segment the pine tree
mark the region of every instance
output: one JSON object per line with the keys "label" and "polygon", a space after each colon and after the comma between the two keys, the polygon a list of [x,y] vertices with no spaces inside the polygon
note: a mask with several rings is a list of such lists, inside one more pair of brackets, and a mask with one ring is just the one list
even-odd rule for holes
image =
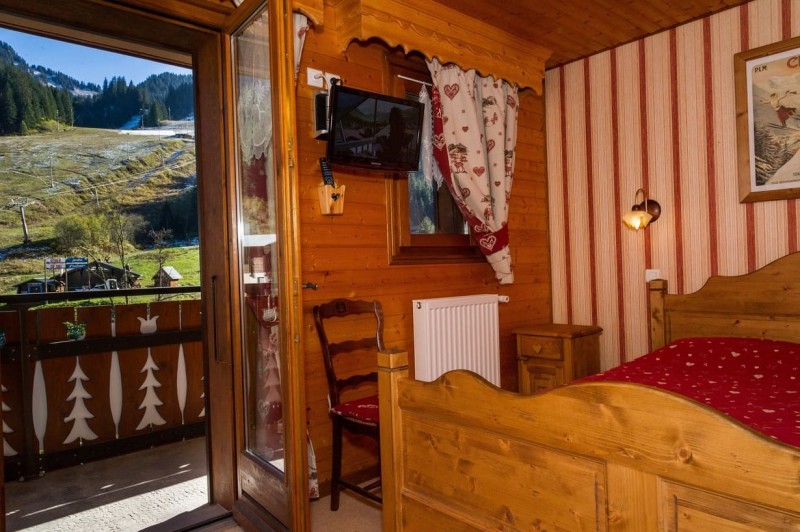
{"label": "pine tree", "polygon": [[[14,456],[18,454],[7,442],[3,436],[3,456]],[[9,427],[4,418],[2,425],[2,431],[4,435],[7,434],[13,433],[13,430]],[[2,409],[2,412],[9,412],[12,410],[5,403],[0,400],[0,409]],[[0,392],[8,392],[7,387],[0,385]]]}
{"label": "pine tree", "polygon": [[164,425],[166,422],[156,408],[164,404],[158,396],[155,389],[161,386],[160,382],[156,378],[154,372],[159,369],[153,360],[150,348],[148,348],[148,358],[141,372],[146,372],[146,378],[138,390],[146,390],[144,398],[138,409],[145,409],[145,412],[136,430],[140,430],[155,425]]}
{"label": "pine tree", "polygon": [[93,398],[85,389],[82,382],[89,380],[80,366],[79,357],[76,357],[76,365],[72,375],[68,382],[76,381],[72,392],[67,399],[67,401],[75,400],[74,406],[69,416],[64,419],[65,423],[74,422],[73,426],[69,434],[63,443],[68,444],[78,439],[82,445],[83,440],[94,440],[98,437],[91,429],[88,425],[86,420],[94,418],[85,405],[84,400]]}
{"label": "pine tree", "polygon": [[5,135],[18,132],[16,127],[17,119],[17,110],[12,89],[7,79],[0,91],[0,133]]}

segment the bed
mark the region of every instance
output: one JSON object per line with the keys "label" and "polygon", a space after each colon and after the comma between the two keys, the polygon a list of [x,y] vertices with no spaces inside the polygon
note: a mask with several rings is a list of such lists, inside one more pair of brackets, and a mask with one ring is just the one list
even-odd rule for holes
{"label": "bed", "polygon": [[[672,390],[627,381],[626,375],[611,375],[618,380],[589,379],[530,397],[501,390],[465,370],[449,372],[429,384],[408,378],[406,353],[379,353],[384,530],[731,530],[800,530],[800,436],[793,444],[778,440],[780,433],[762,434],[730,414],[707,406],[702,391],[693,400]],[[800,254],[796,252],[749,275],[711,278],[699,292],[683,296],[668,295],[665,281],[650,282],[651,331],[654,350],[666,361],[675,345],[684,345],[684,356],[696,356],[708,338],[725,337],[730,364],[738,363],[736,341],[743,341],[756,351],[756,360],[748,359],[748,372],[756,366],[759,384],[767,383],[770,374],[781,373],[787,379],[777,386],[787,393],[772,401],[787,401],[783,412],[792,417],[787,431],[797,433],[800,408],[790,394],[800,389],[800,376],[792,354],[780,353],[781,363],[767,367],[758,357],[776,346],[796,353],[800,339]],[[734,389],[705,377],[706,389]],[[751,386],[733,375],[742,390]]]}

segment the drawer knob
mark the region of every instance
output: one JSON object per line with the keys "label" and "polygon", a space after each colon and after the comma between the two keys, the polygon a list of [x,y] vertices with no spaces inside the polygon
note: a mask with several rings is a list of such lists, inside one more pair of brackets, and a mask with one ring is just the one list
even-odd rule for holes
{"label": "drawer knob", "polygon": [[543,347],[541,344],[534,344],[536,345],[532,345],[532,348],[535,353],[538,354],[542,351]]}

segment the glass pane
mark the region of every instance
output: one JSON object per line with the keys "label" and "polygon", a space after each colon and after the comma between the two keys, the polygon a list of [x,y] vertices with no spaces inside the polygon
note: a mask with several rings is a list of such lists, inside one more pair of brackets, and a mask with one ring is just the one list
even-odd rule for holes
{"label": "glass pane", "polygon": [[425,180],[422,172],[413,172],[408,174],[409,217],[410,231],[411,235],[430,234],[467,234],[467,227],[465,222],[446,186],[442,186],[437,189],[435,183],[432,187]]}
{"label": "glass pane", "polygon": [[242,300],[244,362],[245,366],[245,405],[247,450],[283,471],[283,435],[280,338],[277,285],[278,259],[275,213],[276,190],[272,148],[272,117],[269,60],[268,15],[265,9],[260,15],[244,26],[234,39],[236,73],[238,166],[239,241]]}
{"label": "glass pane", "polygon": [[408,174],[409,200],[409,212],[410,230],[411,234],[432,234],[436,232],[435,222],[436,218],[436,204],[434,199],[433,188],[426,183],[422,172],[413,172]]}

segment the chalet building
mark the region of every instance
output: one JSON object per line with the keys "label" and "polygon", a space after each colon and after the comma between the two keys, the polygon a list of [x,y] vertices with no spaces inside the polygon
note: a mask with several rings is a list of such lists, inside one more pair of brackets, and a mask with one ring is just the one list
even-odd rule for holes
{"label": "chalet building", "polygon": [[[800,249],[797,186],[764,192],[749,183],[746,60],[784,53],[796,67],[800,32],[796,2],[761,0],[678,0],[671,2],[517,2],[390,0],[117,0],[0,0],[0,25],[193,68],[201,244],[203,378],[211,501],[249,530],[310,530],[309,493],[330,493],[335,449],[323,350],[314,321],[314,307],[342,299],[380,303],[384,349],[404,352],[416,366],[414,300],[485,294],[502,295],[497,328],[497,385],[510,392],[543,390],[640,358],[661,343],[649,319],[665,298],[693,293],[714,279],[751,273]],[[421,506],[437,489],[466,496],[462,508],[491,507],[459,528],[520,529],[537,526],[554,529],[678,529],[682,517],[722,529],[747,528],[735,516],[772,515],[770,529],[799,526],[797,450],[770,448],[790,473],[763,474],[764,491],[734,480],[733,494],[716,495],[692,482],[699,464],[724,480],[738,471],[766,469],[772,458],[715,470],[725,454],[744,460],[749,451],[732,451],[723,437],[700,432],[708,417],[688,427],[662,428],[667,412],[638,412],[587,402],[560,391],[543,394],[559,408],[503,419],[516,430],[524,420],[606,419],[621,434],[643,419],[658,437],[607,451],[625,463],[606,471],[603,452],[589,449],[584,456],[565,455],[559,446],[582,445],[573,423],[534,450],[518,451],[519,434],[499,437],[493,427],[469,439],[442,429],[427,403],[411,401],[401,380],[397,394],[380,397],[381,416],[391,398],[420,409],[401,421],[418,423],[410,447],[431,452],[409,467],[399,442],[349,434],[342,443],[342,472],[367,477],[376,471],[378,447],[406,468],[388,478],[388,492],[416,480],[421,490],[384,499],[384,528],[449,529],[429,514],[410,522],[396,517],[396,505]],[[397,171],[375,171],[368,159],[332,162],[330,174],[319,161],[331,155],[325,92],[335,96],[333,80],[374,97],[431,100],[433,157],[442,162],[443,186]],[[562,479],[547,466],[567,462],[583,476],[562,489],[592,495],[581,509],[520,517],[490,495],[513,483],[517,493],[544,495],[549,486],[535,479]],[[781,105],[766,92],[752,101],[776,149],[797,148],[800,103]],[[763,320],[730,319],[756,336],[797,335],[797,283],[783,271],[771,295],[791,295],[784,312],[796,323],[779,330]],[[446,382],[459,397],[468,387],[463,426],[496,419],[479,396],[489,386],[455,378]],[[636,232],[621,223],[625,212],[649,210],[657,201],[661,215]],[[64,280],[70,290],[102,282],[89,271],[70,271]],[[642,506],[654,516],[642,522],[627,521],[642,494],[663,498]],[[490,440],[504,449],[495,469],[477,449]],[[481,468],[506,471],[508,476],[489,486],[474,481]],[[95,262],[114,279],[136,282],[140,275]],[[350,364],[352,372],[376,370],[375,357],[363,355]],[[657,475],[674,462],[684,470],[683,481],[664,480]],[[419,139],[407,112],[398,139]],[[446,473],[461,485],[427,483],[426,474]],[[645,480],[630,474],[636,463],[654,462]],[[373,321],[355,323],[352,334],[374,335]],[[652,294],[645,279],[667,279],[670,287]],[[694,452],[697,442],[713,442],[726,452]],[[789,493],[768,479],[779,476],[796,482]],[[483,191],[458,181],[460,175],[482,180]],[[140,317],[158,328],[173,315]],[[671,444],[661,454],[648,444],[660,437]],[[575,353],[592,356],[589,364],[571,364]],[[744,432],[714,418],[725,434]],[[529,462],[503,468],[509,455]],[[378,119],[358,133],[375,136]],[[593,399],[614,401],[617,393],[593,394]],[[706,411],[705,405],[682,405],[686,412]],[[382,366],[378,379],[393,378],[390,367]],[[751,506],[734,506],[752,496],[762,499]],[[415,191],[424,186],[432,199],[420,200]],[[465,221],[457,204],[472,204]],[[621,487],[628,497],[605,499]],[[481,77],[479,101],[472,74]],[[800,88],[785,79],[787,93]],[[696,497],[683,508],[669,506]],[[135,316],[127,326],[138,332]]]}
{"label": "chalet building", "polygon": [[159,270],[152,278],[154,287],[168,287],[179,286],[179,282],[183,277],[174,267],[168,266],[162,266]]}
{"label": "chalet building", "polygon": [[121,287],[125,286],[133,288],[140,285],[139,281],[141,274],[126,268],[122,268],[103,261],[92,261],[84,268],[69,268],[63,273],[53,278],[63,285],[67,291],[85,290],[97,287]]}
{"label": "chalet building", "polygon": [[33,278],[14,285],[17,294],[29,294],[49,292],[57,292],[63,290],[63,283],[55,279]]}

